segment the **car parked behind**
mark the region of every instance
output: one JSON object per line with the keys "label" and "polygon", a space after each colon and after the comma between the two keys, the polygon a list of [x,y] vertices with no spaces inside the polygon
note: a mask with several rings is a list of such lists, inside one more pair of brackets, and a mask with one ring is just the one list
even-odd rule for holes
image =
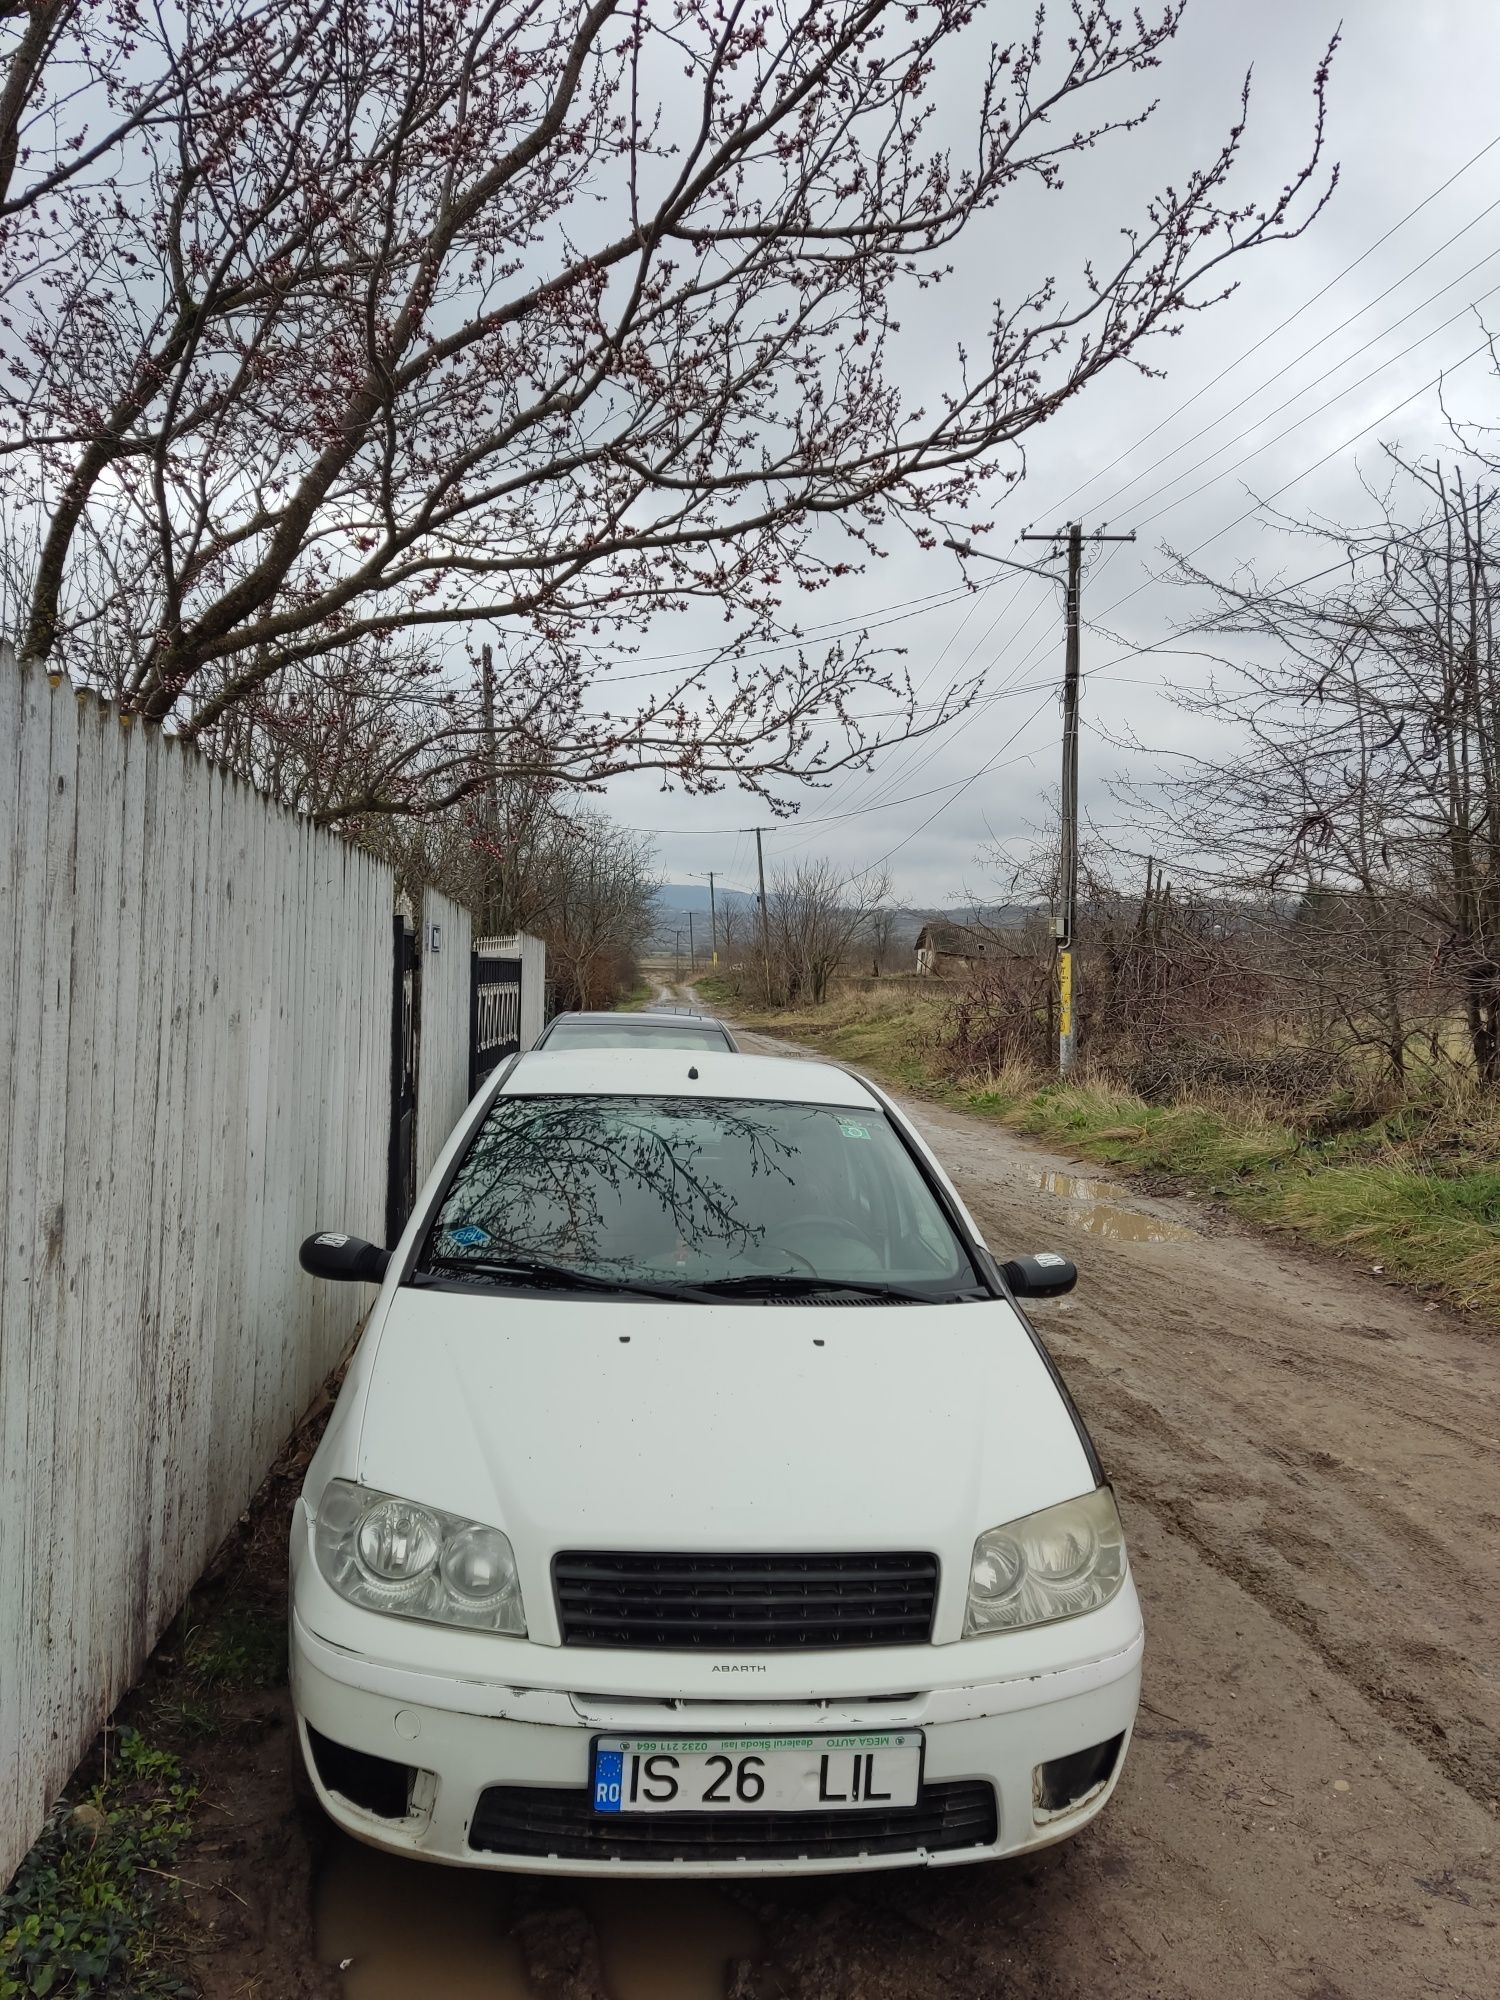
{"label": "car parked behind", "polygon": [[534,1047],[553,1051],[613,1048],[636,1049],[659,1048],[735,1051],[737,1046],[728,1029],[716,1019],[684,1009],[657,1009],[628,1012],[565,1012],[554,1017],[539,1037]]}

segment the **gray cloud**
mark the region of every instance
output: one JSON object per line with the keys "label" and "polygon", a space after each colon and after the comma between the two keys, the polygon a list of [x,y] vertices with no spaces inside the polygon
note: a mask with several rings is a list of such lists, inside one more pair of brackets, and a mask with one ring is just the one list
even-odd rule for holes
{"label": "gray cloud", "polygon": [[[1202,549],[1205,566],[1278,563],[1293,577],[1308,567],[1308,546],[1237,518],[1259,497],[1285,487],[1279,506],[1338,517],[1360,511],[1359,465],[1375,466],[1381,435],[1420,450],[1445,434],[1436,392],[1423,386],[1475,346],[1482,332],[1469,304],[1500,285],[1500,252],[1500,213],[1476,220],[1500,195],[1500,145],[1333,285],[1329,283],[1500,130],[1489,81],[1500,67],[1500,12],[1487,0],[1366,0],[1347,17],[1332,86],[1330,148],[1343,170],[1335,200],[1306,236],[1235,266],[1237,293],[1153,350],[1165,380],[1120,370],[1079,399],[1030,440],[1025,481],[996,503],[991,549],[1031,559],[1047,552],[1011,544],[1030,521],[1050,528],[1077,510],[1090,525],[1139,526],[1138,545],[1095,557],[1085,591],[1087,683],[1083,799],[1102,821],[1118,819],[1105,782],[1120,767],[1148,775],[1154,759],[1116,747],[1127,737],[1169,751],[1202,745],[1204,728],[1172,709],[1166,690],[1205,671],[1202,661],[1156,650],[1189,609],[1181,593],[1157,581],[1163,545]],[[1062,640],[1058,594],[1042,581],[1007,577],[971,601],[954,601],[884,629],[928,699],[957,671],[986,669],[986,699],[947,736],[890,749],[867,771],[800,794],[800,818],[766,837],[767,860],[823,852],[853,870],[896,848],[890,863],[903,901],[938,902],[984,882],[977,856],[992,835],[1022,851],[1056,781],[1058,713],[1047,682],[1060,671]],[[1087,156],[1061,196],[1028,199],[966,245],[956,277],[909,326],[908,368],[914,398],[932,391],[946,324],[1048,268],[1070,285],[1086,256],[1101,258],[1149,189],[1213,150],[1235,113],[1240,76],[1254,64],[1252,119],[1241,182],[1246,193],[1271,193],[1306,155],[1313,68],[1344,10],[1332,0],[1196,0],[1179,43],[1156,81],[1163,105],[1153,126]],[[612,784],[607,807],[624,821],[657,828],[661,867],[675,880],[711,865],[740,882],[753,881],[753,848],[736,829],[768,814],[747,797],[684,798],[645,778]],[[802,614],[809,620],[863,619],[877,608],[949,590],[962,580],[955,555],[919,552],[903,541],[839,592],[825,591]],[[1483,358],[1452,375],[1447,399],[1466,414],[1490,414],[1498,401]],[[705,619],[661,620],[641,649],[647,655],[714,643],[722,637]],[[1255,352],[1216,383],[1220,370],[1260,342]],[[1335,331],[1391,285],[1390,296]],[[1500,293],[1483,310],[1500,323]],[[975,582],[1002,574],[974,564]]]}

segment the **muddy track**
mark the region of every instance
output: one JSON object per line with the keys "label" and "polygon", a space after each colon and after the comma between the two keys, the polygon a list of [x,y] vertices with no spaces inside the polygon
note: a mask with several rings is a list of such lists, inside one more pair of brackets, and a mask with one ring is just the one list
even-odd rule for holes
{"label": "muddy track", "polygon": [[[1097,1172],[1035,1147],[988,1120],[908,1101],[995,1248],[1065,1250],[1083,1273],[1074,1297],[1035,1314],[1097,1441],[1133,1533],[1148,1624],[1148,1697],[1170,1720],[1146,1712],[1129,1781],[1092,1842],[1095,1856],[1117,1849],[1132,1876],[1144,1863],[1127,1824],[1137,1814],[1193,1829],[1191,1872],[1159,1883],[1166,1932],[1201,1928],[1200,1898],[1224,1911],[1243,1902],[1243,1876],[1257,1872],[1241,1814],[1278,1825],[1278,1860],[1253,1927],[1301,1935],[1308,1985],[1283,1957],[1281,1991],[1359,1994],[1493,1991],[1498,1906],[1493,1848],[1500,1772],[1500,1335],[1348,1266],[1239,1229],[1193,1204],[1109,1190],[1124,1215],[1155,1218],[1175,1240],[1121,1240],[1106,1213],[1045,1191],[1050,1175]],[[1331,1908],[1354,1904],[1383,1922],[1360,1942],[1358,1977],[1329,1927]],[[1441,1907],[1444,1969],[1412,1944]],[[1346,1746],[1334,1771],[1314,1744],[1329,1729]],[[1242,1759],[1253,1761],[1261,1788],[1228,1781]],[[1248,1944],[1240,1991],[1261,1991]],[[1150,1991],[1223,1991],[1170,1979]],[[745,1034],[742,1045],[783,1051],[786,1045]],[[1385,1953],[1364,1948],[1389,1923]],[[1232,1922],[1220,1944],[1234,1958]]]}

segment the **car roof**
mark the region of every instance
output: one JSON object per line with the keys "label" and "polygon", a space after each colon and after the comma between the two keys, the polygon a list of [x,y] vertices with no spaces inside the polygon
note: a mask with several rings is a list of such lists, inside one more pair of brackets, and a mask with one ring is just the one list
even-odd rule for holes
{"label": "car roof", "polygon": [[878,1108],[880,1102],[862,1079],[833,1065],[799,1058],[752,1055],[708,1048],[703,1050],[640,1048],[628,1051],[628,1066],[622,1065],[622,1050],[550,1049],[544,1047],[519,1057],[500,1088],[500,1094],[628,1095],[749,1099]]}
{"label": "car roof", "polygon": [[578,1010],[562,1012],[554,1016],[549,1026],[556,1022],[606,1022],[616,1026],[627,1026],[632,1023],[647,1022],[664,1022],[676,1025],[700,1023],[716,1027],[720,1025],[716,1019],[697,1010],[684,1007],[642,1009],[626,1011],[612,1010]]}

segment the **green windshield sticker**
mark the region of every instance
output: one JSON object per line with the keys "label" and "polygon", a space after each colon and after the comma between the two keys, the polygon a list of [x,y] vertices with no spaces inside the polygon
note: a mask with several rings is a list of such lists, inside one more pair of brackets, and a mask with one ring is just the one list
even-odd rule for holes
{"label": "green windshield sticker", "polygon": [[870,1136],[867,1128],[859,1124],[840,1120],[840,1130],[846,1138],[867,1140]]}

